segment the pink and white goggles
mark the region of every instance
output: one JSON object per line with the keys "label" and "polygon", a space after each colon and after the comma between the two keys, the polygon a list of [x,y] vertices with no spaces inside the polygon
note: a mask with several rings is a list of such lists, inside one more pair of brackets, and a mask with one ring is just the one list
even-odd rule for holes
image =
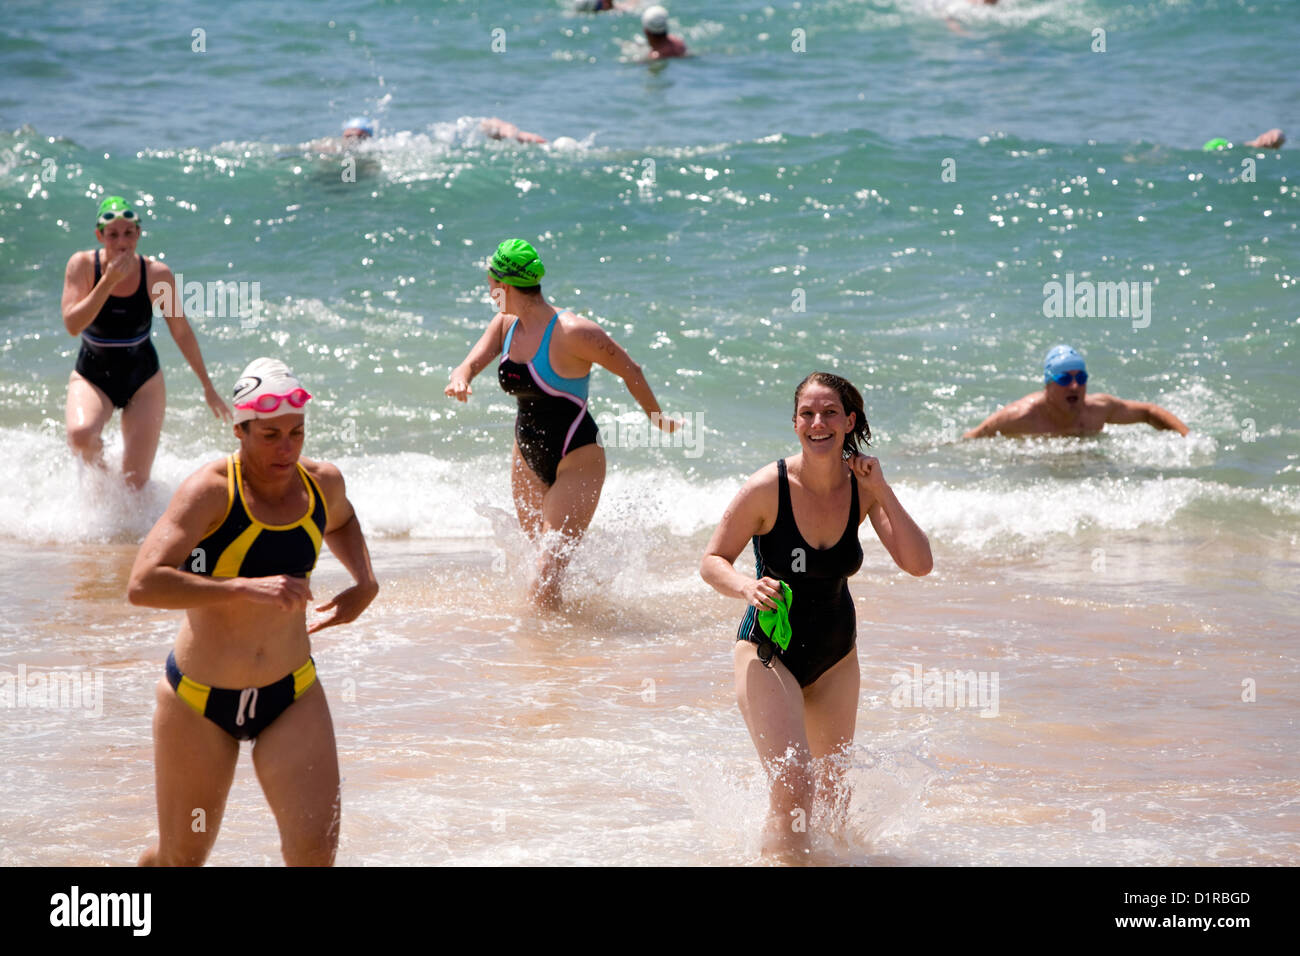
{"label": "pink and white goggles", "polygon": [[264,393],[252,401],[236,404],[235,409],[250,410],[263,414],[268,414],[276,411],[284,401],[294,408],[302,408],[312,397],[305,389],[298,387],[283,395]]}

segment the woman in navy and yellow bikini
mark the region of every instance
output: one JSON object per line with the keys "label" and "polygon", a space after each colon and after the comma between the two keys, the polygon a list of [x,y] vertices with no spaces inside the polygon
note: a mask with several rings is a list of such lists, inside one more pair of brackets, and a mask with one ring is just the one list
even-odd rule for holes
{"label": "woman in navy and yellow bikini", "polygon": [[516,238],[500,243],[488,267],[489,290],[498,312],[464,362],[453,371],[444,393],[464,403],[472,392],[470,381],[499,354],[498,380],[504,390],[518,401],[512,469],[512,489],[521,526],[542,548],[533,598],[540,606],[554,608],[560,604],[560,580],[573,548],[593,518],[605,477],[606,459],[595,422],[587,409],[588,386],[592,364],[601,365],[623,379],[631,395],[661,429],[671,433],[678,423],[659,416],[660,408],[639,366],[599,325],[572,312],[554,309],[542,295],[540,282],[546,271],[533,246]]}
{"label": "woman in navy and yellow bikini", "polygon": [[[164,264],[135,254],[141,231],[139,216],[121,197],[110,196],[100,204],[95,235],[103,248],[74,253],[67,264],[62,302],[63,319],[68,334],[81,337],[82,342],[75,369],[70,378],[66,410],[68,444],[88,463],[100,463],[102,451],[101,432],[116,408],[122,409],[123,475],[129,485],[138,488],[147,483],[160,438],[165,406],[165,389],[158,357],[150,339],[154,301],[160,301],[171,333],[203,387],[206,402],[217,417],[230,419],[230,411],[211,384],[194,334],[183,314],[172,271]],[[169,291],[153,294],[159,285]]]}
{"label": "woman in navy and yellow bikini", "polygon": [[[250,364],[234,388],[237,453],[204,466],[180,485],[166,512],[144,540],[131,572],[129,599],[136,605],[187,610],[186,619],[158,685],[154,729],[160,843],[143,853],[141,865],[199,865],[206,859],[218,832],[242,740],[254,740],[253,765],[278,823],[283,857],[289,865],[328,865],[334,861],[339,825],[339,771],[329,709],[310,654],[310,633],[356,619],[378,592],[363,533],[347,497],[342,476],[333,465],[301,458],[308,394],[284,364],[264,357]],[[308,629],[305,623],[310,579],[323,540],[357,582],[316,610],[334,612]]]}
{"label": "woman in navy and yellow bikini", "polygon": [[[861,566],[863,554],[858,537],[858,525],[868,516],[880,541],[900,568],[917,577],[929,573],[933,562],[927,538],[901,505],[883,476],[878,460],[858,452],[871,438],[860,393],[845,379],[829,373],[812,373],[795,390],[794,428],[802,450],[755,472],[732,500],[710,541],[700,567],[702,578],[722,594],[744,599],[748,606],[735,639],[734,666],[737,700],[763,765],[773,780],[763,852],[806,852],[814,805],[832,800],[841,787],[842,768],[827,758],[848,748],[854,736],[860,679],[856,647],[856,615],[846,582]],[[752,540],[757,567],[755,578],[737,571],[733,563]],[[782,632],[780,614],[765,623],[759,612],[778,611],[778,601],[784,607],[787,629]]]}

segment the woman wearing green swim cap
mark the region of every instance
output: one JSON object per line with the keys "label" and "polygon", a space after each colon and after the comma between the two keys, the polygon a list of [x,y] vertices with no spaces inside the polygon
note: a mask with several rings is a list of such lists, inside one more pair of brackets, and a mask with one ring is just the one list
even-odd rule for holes
{"label": "woman wearing green swim cap", "polygon": [[128,485],[138,489],[148,482],[160,437],[165,408],[165,390],[162,372],[151,339],[153,307],[158,305],[178,346],[203,386],[205,400],[216,417],[231,420],[231,412],[210,382],[195,335],[183,314],[172,271],[166,265],[135,253],[141,230],[138,214],[120,197],[110,195],[100,204],[95,235],[102,248],[73,253],[66,267],[61,309],[66,332],[83,340],[69,384],[66,409],[68,443],[89,465],[102,463],[102,430],[116,408],[122,409],[123,475]]}
{"label": "woman wearing green swim cap", "polygon": [[467,358],[452,373],[444,394],[464,403],[472,393],[471,380],[499,354],[498,379],[503,389],[518,400],[512,467],[512,488],[520,524],[541,550],[533,597],[542,608],[560,606],[560,580],[574,548],[593,518],[605,477],[606,459],[595,422],[586,408],[591,367],[597,363],[622,378],[633,398],[661,430],[672,433],[678,422],[665,418],[641,369],[599,325],[570,311],[555,309],[543,296],[540,283],[546,271],[534,247],[517,238],[500,243],[487,269],[490,293],[497,312]]}

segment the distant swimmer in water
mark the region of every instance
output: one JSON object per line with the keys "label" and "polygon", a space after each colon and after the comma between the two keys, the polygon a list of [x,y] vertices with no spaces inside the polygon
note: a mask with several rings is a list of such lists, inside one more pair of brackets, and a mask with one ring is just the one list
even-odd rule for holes
{"label": "distant swimmer in water", "polygon": [[[1248,148],[1280,149],[1285,142],[1285,136],[1282,130],[1278,128],[1273,128],[1242,144]],[[1217,137],[1206,142],[1203,147],[1203,151],[1215,151],[1233,148],[1234,144],[1223,138]]]}
{"label": "distant swimmer in water", "polygon": [[1069,345],[1059,345],[1048,351],[1044,364],[1044,390],[1026,396],[999,409],[978,426],[964,434],[964,439],[998,435],[1035,435],[1076,436],[1100,433],[1106,424],[1146,423],[1159,430],[1173,430],[1184,436],[1188,434],[1189,428],[1171,412],[1153,403],[1127,401],[1108,394],[1088,395],[1086,385],[1088,378],[1083,357]]}
{"label": "distant swimmer in water", "polygon": [[342,136],[345,144],[362,142],[375,136],[376,127],[372,121],[364,117],[356,117],[345,122],[343,126]]}
{"label": "distant swimmer in water", "polygon": [[[317,153],[330,154],[351,152],[375,137],[378,126],[371,120],[363,116],[356,116],[343,123],[340,137],[326,137],[306,143],[306,149]],[[280,153],[280,158],[291,158],[295,154],[291,152]]]}
{"label": "distant swimmer in water", "polygon": [[[366,117],[356,117],[344,123],[341,142],[330,139],[318,140],[309,145],[318,152],[335,152],[351,150],[376,136],[376,125]],[[546,139],[535,133],[524,130],[504,120],[494,117],[489,117],[474,121],[478,129],[486,138],[498,140],[509,139],[524,143],[541,144],[547,143]]]}
{"label": "distant swimmer in water", "polygon": [[[302,458],[308,393],[283,362],[261,357],[248,366],[234,388],[236,453],[203,466],[180,485],[167,509],[143,542],[131,572],[128,595],[132,605],[186,610],[186,618],[157,687],[153,725],[159,842],[142,855],[140,865],[202,865],[216,840],[243,740],[253,740],[253,765],[278,824],[283,858],[288,865],[331,865],[339,833],[339,769],[330,712],[311,657],[310,634],[357,619],[378,592],[364,536],[336,466]],[[316,609],[333,613],[307,628],[306,605],[313,597],[308,583],[324,541],[357,583]]]}
{"label": "distant swimmer in water", "polygon": [[[738,630],[733,654],[735,686],[739,706],[772,787],[762,852],[783,854],[808,851],[814,808],[844,807],[843,755],[854,739],[861,676],[856,645],[856,613],[846,580],[860,569],[863,558],[858,526],[868,516],[880,541],[899,568],[915,576],[927,575],[933,564],[929,541],[904,508],[885,479],[878,460],[859,451],[871,438],[861,395],[853,385],[837,375],[822,372],[810,374],[796,388],[793,421],[801,452],[755,471],[728,506],[699,566],[702,578],[723,595],[744,599],[748,606]],[[752,541],[757,577],[736,571],[734,562]]]}
{"label": "distant swimmer in water", "polygon": [[616,0],[574,0],[573,9],[579,12],[600,12],[616,10],[616,11],[629,12],[635,10],[640,3],[634,2],[616,2]]}
{"label": "distant swimmer in water", "polygon": [[654,60],[688,56],[686,44],[680,36],[672,35],[668,33],[668,12],[663,6],[654,5],[645,10],[642,16],[642,25],[645,37],[650,48],[649,59]]}
{"label": "distant swimmer in water", "polygon": [[664,417],[641,368],[599,325],[568,310],[558,310],[544,299],[540,283],[546,271],[534,247],[522,239],[502,241],[489,262],[488,285],[497,313],[466,359],[452,373],[444,394],[464,403],[472,393],[471,382],[499,354],[498,380],[504,391],[518,400],[512,459],[512,490],[521,527],[542,549],[533,596],[539,607],[556,608],[560,603],[562,574],[596,510],[606,473],[606,455],[588,407],[588,387],[592,365],[597,363],[621,378],[633,397],[659,429],[672,434],[679,423]]}
{"label": "distant swimmer in water", "polygon": [[154,305],[159,305],[175,342],[204,389],[204,399],[216,417],[230,419],[231,413],[209,379],[197,340],[184,314],[172,270],[166,265],[135,253],[142,227],[137,213],[122,197],[110,196],[101,201],[95,235],[102,248],[73,253],[66,266],[61,312],[67,333],[81,337],[81,348],[69,382],[66,406],[67,441],[87,464],[102,465],[102,431],[116,409],[122,409],[121,428],[124,446],[122,472],[127,485],[138,489],[148,482],[160,439],[166,403],[164,379],[151,336]]}
{"label": "distant swimmer in water", "polygon": [[483,119],[481,126],[483,133],[490,138],[498,140],[509,139],[524,143],[543,144],[547,143],[546,139],[538,134],[523,130],[512,124],[495,117]]}

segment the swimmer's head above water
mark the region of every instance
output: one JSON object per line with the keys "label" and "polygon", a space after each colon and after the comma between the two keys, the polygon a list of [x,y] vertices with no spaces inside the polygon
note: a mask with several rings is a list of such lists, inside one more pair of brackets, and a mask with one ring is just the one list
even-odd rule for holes
{"label": "swimmer's head above water", "polygon": [[[819,386],[833,393],[837,398],[844,416],[842,429],[841,457],[848,461],[861,452],[861,448],[869,447],[871,434],[861,394],[849,381],[833,373],[823,372],[813,372],[799,383],[794,392],[795,406],[792,418],[797,434],[815,428],[818,408],[814,407],[803,408],[805,415],[801,415],[804,394],[810,386]],[[815,402],[811,406],[820,404]]]}
{"label": "swimmer's head above water", "polygon": [[1044,382],[1056,381],[1060,384],[1059,379],[1065,372],[1072,371],[1082,372],[1086,383],[1086,365],[1083,356],[1069,345],[1062,344],[1054,347],[1046,354],[1044,361]]}
{"label": "swimmer's head above water", "polygon": [[645,10],[642,16],[642,25],[645,32],[650,35],[660,36],[668,34],[668,12],[663,6],[655,5]]}
{"label": "swimmer's head above water", "polygon": [[489,274],[499,282],[527,291],[537,288],[545,273],[545,268],[535,248],[523,239],[509,239],[499,244],[488,265]]}
{"label": "swimmer's head above water", "polygon": [[1084,400],[1088,378],[1084,358],[1070,346],[1062,344],[1053,347],[1044,358],[1044,383],[1050,399],[1054,397],[1069,405],[1076,405]]}
{"label": "swimmer's head above water", "polygon": [[119,219],[128,224],[134,223],[138,230],[140,223],[138,215],[126,201],[121,196],[108,196],[101,203],[98,209],[96,227],[97,231],[103,232],[105,226],[114,221]]}
{"label": "swimmer's head above water", "polygon": [[354,117],[343,124],[342,136],[346,139],[364,139],[373,137],[375,133],[375,124],[366,117]]}
{"label": "swimmer's head above water", "polygon": [[302,386],[298,379],[282,361],[264,357],[255,360],[248,365],[235,385],[233,393],[234,423],[238,425],[251,420],[273,418],[287,414],[300,413],[311,396]]}

